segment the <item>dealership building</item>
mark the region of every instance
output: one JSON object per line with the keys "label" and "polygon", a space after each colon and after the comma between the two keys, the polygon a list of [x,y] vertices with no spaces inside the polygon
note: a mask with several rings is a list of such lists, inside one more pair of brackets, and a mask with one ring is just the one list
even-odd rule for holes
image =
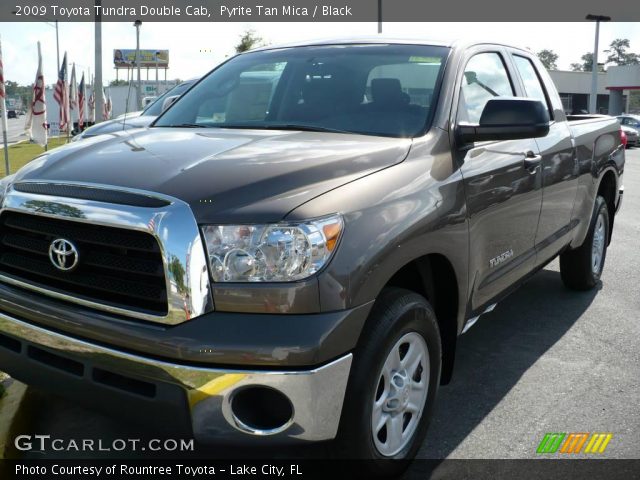
{"label": "dealership building", "polygon": [[[630,65],[628,66],[616,66],[608,68],[606,72],[598,73],[597,106],[597,112],[603,114],[618,115],[624,112],[629,113],[629,95],[632,90],[640,90],[640,65]],[[580,72],[553,70],[548,72],[555,84],[562,100],[565,112],[574,114],[588,112],[592,73],[588,72]]]}

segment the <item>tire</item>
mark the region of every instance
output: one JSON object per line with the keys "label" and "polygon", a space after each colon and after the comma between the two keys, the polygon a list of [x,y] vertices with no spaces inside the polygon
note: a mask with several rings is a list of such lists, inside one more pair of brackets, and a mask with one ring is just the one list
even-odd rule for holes
{"label": "tire", "polygon": [[[337,455],[342,458],[373,460],[364,464],[372,476],[387,476],[400,474],[416,454],[426,434],[440,380],[441,366],[441,339],[435,313],[425,298],[408,290],[396,288],[384,289],[376,301],[356,349],[335,446]],[[373,412],[384,426],[373,432]],[[385,435],[388,426],[401,434],[393,437]],[[397,352],[398,357],[389,355]]]}
{"label": "tire", "polygon": [[579,248],[567,251],[560,255],[560,270],[563,283],[570,289],[583,291],[592,289],[596,286],[600,279],[604,266],[607,248],[610,235],[609,228],[610,223],[608,209],[603,196],[597,196],[587,236]]}

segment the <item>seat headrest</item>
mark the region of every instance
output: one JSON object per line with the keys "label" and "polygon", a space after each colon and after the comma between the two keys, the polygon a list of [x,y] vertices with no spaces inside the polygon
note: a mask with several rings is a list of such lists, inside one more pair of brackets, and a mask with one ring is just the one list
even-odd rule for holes
{"label": "seat headrest", "polygon": [[402,92],[400,79],[394,78],[377,78],[371,80],[371,89],[372,99],[374,103],[383,104],[402,104],[407,103],[406,95]]}

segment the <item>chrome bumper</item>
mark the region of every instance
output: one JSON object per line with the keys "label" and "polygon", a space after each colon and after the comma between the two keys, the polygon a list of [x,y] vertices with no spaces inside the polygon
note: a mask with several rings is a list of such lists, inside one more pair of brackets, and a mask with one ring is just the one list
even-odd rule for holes
{"label": "chrome bumper", "polygon": [[[335,438],[337,431],[353,355],[348,354],[323,366],[308,371],[256,371],[237,369],[221,369],[187,366],[153,359],[119,351],[56,333],[0,313],[0,334],[10,338],[11,355],[17,360],[31,358],[29,352],[35,347],[57,356],[82,364],[83,368],[81,376],[83,381],[92,382],[95,367],[120,375],[154,383],[168,383],[179,386],[185,393],[194,435],[199,441],[245,441],[253,437],[269,436],[269,441],[320,441]],[[269,387],[286,396],[291,403],[293,414],[290,421],[281,428],[266,431],[247,427],[232,413],[231,402],[235,393],[250,386],[262,386]],[[0,365],[1,370],[12,371],[10,365]],[[9,348],[6,343],[0,342],[0,350]],[[42,363],[42,369],[56,368]]]}

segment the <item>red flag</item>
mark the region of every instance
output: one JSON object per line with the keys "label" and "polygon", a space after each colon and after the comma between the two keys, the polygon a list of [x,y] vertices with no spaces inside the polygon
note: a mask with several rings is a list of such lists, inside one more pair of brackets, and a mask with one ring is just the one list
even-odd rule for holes
{"label": "red flag", "polygon": [[69,119],[69,93],[67,75],[67,55],[65,51],[62,65],[58,75],[58,79],[54,91],[54,99],[59,105],[60,114],[59,115],[60,123],[59,127],[61,131],[68,129]]}
{"label": "red flag", "polygon": [[28,137],[40,145],[46,145],[48,140],[47,129],[47,124],[45,90],[45,85],[42,70],[42,59],[40,45],[38,41],[38,67],[35,81],[33,87],[33,92],[31,104],[26,118],[25,131]]}

